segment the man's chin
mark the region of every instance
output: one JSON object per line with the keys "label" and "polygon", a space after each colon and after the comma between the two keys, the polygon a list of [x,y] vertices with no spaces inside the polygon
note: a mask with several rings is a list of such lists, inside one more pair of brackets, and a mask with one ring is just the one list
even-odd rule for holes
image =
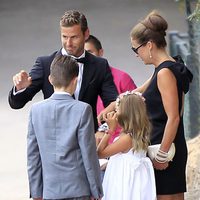
{"label": "man's chin", "polygon": [[74,52],[70,50],[67,50],[68,55],[74,56]]}

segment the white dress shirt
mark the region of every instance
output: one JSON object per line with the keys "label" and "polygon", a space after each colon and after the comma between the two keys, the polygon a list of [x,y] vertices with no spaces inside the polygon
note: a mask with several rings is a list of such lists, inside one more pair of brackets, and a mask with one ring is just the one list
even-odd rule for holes
{"label": "white dress shirt", "polygon": [[[77,83],[76,89],[74,93],[75,99],[79,100],[78,99],[81,87],[82,82],[82,78],[83,74],[84,64],[82,63],[78,63],[79,67],[79,71]],[[84,52],[80,57],[75,57],[71,55],[70,56],[76,59],[83,58],[85,57],[85,49]],[[63,47],[61,51],[62,55],[69,55]]]}

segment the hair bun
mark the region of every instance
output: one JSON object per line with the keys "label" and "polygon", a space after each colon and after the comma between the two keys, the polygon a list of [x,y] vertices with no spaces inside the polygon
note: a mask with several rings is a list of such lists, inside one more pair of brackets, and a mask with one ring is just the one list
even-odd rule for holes
{"label": "hair bun", "polygon": [[132,39],[135,40],[140,44],[144,43],[148,41],[153,41],[156,45],[158,48],[162,48],[166,47],[167,43],[165,39],[166,33],[166,31],[168,27],[167,21],[156,11],[155,10],[151,12],[145,17],[145,18],[132,28],[131,33],[131,35],[130,33]]}
{"label": "hair bun", "polygon": [[168,25],[166,21],[158,12],[154,10],[155,11],[153,11],[147,15],[147,16],[142,22],[143,25],[147,28],[152,30],[153,31],[158,32],[164,36],[166,35],[166,31],[168,27]]}

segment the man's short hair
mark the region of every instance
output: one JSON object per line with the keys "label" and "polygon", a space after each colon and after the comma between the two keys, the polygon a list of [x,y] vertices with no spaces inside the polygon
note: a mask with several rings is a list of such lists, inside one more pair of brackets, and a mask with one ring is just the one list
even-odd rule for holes
{"label": "man's short hair", "polygon": [[85,32],[88,28],[87,20],[84,14],[80,13],[79,11],[73,10],[68,10],[70,11],[66,11],[65,14],[61,17],[60,24],[61,27],[70,27],[76,25],[81,25],[81,29],[84,34]]}
{"label": "man's short hair", "polygon": [[63,55],[59,55],[55,57],[51,65],[50,72],[51,81],[53,86],[56,87],[60,88],[61,87],[68,87],[70,83],[74,78],[78,76],[79,71],[79,67],[77,61],[71,57],[69,56]]}
{"label": "man's short hair", "polygon": [[88,39],[84,42],[88,43],[86,42],[91,43],[94,45],[94,46],[98,51],[102,49],[102,46],[100,41],[99,40],[99,39],[92,35],[89,35]]}

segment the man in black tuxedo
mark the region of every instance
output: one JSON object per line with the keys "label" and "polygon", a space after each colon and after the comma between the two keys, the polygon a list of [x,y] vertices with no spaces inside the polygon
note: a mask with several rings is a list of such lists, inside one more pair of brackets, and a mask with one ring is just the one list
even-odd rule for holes
{"label": "man in black tuxedo", "polygon": [[86,17],[82,13],[72,10],[68,10],[62,17],[60,21],[60,25],[62,48],[58,51],[49,56],[38,57],[34,65],[29,74],[23,70],[16,74],[13,78],[14,87],[12,89],[9,93],[9,103],[12,109],[20,109],[29,101],[41,90],[42,90],[45,99],[51,96],[53,92],[53,87],[49,82],[48,77],[50,73],[50,65],[54,58],[58,54],[69,55],[77,59],[79,66],[79,71],[77,87],[74,96],[75,99],[80,100],[89,104],[92,106],[95,125],[95,129],[97,128],[96,109],[97,98],[99,94],[103,100],[104,106],[108,106],[111,102],[115,100],[118,94],[117,90],[114,84],[113,79],[108,63],[106,59],[94,56],[86,51],[84,49],[85,40],[89,37],[89,31]]}

